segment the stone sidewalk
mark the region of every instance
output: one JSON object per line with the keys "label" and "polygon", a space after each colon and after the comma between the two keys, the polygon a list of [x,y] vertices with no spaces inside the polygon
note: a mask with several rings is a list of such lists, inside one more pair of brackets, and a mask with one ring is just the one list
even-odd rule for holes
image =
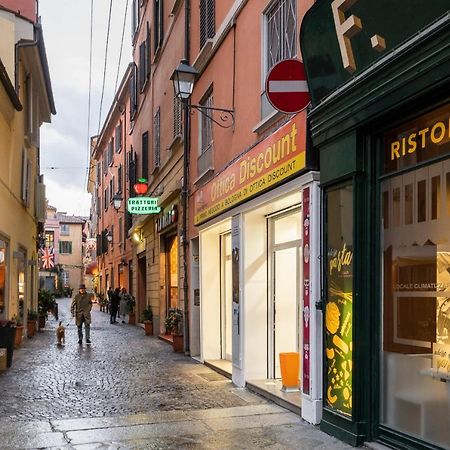
{"label": "stone sidewalk", "polygon": [[[0,374],[0,449],[56,448],[67,449],[248,449],[256,448],[281,449],[349,449],[352,448],[323,433],[294,414],[244,389],[236,388],[229,380],[190,358],[173,352],[170,345],[155,338],[146,336],[141,328],[122,323],[111,325],[107,314],[99,312],[95,305],[91,330],[92,346],[77,345],[77,328],[71,322],[66,329],[66,346],[58,347],[55,343],[56,320],[50,318],[45,329],[24,343],[21,349],[15,351],[12,368]],[[60,319],[66,325],[70,319],[68,312],[69,299],[61,299],[60,304]]]}

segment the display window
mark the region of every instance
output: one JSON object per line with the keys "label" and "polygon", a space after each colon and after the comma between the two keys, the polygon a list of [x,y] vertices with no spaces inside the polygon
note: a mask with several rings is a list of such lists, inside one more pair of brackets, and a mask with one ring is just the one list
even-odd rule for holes
{"label": "display window", "polygon": [[[382,330],[380,395],[381,399],[380,424],[450,450],[450,160],[444,160],[384,179],[381,183],[381,199],[382,300],[381,304]],[[434,156],[449,153],[449,124],[450,108],[446,106],[419,118],[416,124],[410,122],[385,135],[385,152],[392,156],[392,141],[395,149],[399,142],[417,142],[416,137],[421,137],[416,160],[421,161],[427,158],[421,153],[431,152]],[[404,160],[403,166],[413,162]],[[387,172],[392,166],[385,166]]]}
{"label": "display window", "polygon": [[326,248],[327,262],[325,276],[326,284],[325,323],[325,404],[332,411],[351,417],[353,408],[352,402],[353,347],[353,184],[349,183],[327,190],[325,197],[326,213]]}
{"label": "display window", "polygon": [[7,242],[0,238],[0,315],[4,312],[6,305],[6,283],[7,261]]}

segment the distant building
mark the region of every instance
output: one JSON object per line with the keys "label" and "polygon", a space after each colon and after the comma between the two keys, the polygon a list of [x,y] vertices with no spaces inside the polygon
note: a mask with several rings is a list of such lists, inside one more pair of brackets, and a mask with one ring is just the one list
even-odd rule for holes
{"label": "distant building", "polygon": [[54,291],[63,292],[72,289],[77,289],[79,284],[84,281],[84,264],[86,236],[84,229],[88,218],[71,215],[61,212],[57,212],[56,208],[49,206],[47,208],[47,219],[45,225],[45,241],[42,246],[40,251],[41,255],[40,259],[39,282],[40,287]]}

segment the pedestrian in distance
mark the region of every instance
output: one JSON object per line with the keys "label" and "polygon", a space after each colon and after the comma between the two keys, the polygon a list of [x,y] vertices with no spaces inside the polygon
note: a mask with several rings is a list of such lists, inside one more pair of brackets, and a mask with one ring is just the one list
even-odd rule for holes
{"label": "pedestrian in distance", "polygon": [[112,297],[111,295],[110,312],[110,324],[117,323],[117,314],[119,309],[120,301],[120,290],[121,289],[117,288],[113,291]]}
{"label": "pedestrian in distance", "polygon": [[130,296],[127,292],[126,288],[122,288],[120,295],[120,316],[118,317],[122,316],[122,323],[125,323],[125,317],[128,313],[128,303]]}
{"label": "pedestrian in distance", "polygon": [[83,332],[82,328],[84,323],[85,334],[86,336],[86,344],[91,345],[90,334],[91,314],[93,295],[87,292],[85,284],[79,284],[79,292],[74,296],[72,301],[70,310],[73,317],[75,317],[77,328],[78,326],[78,344],[82,344],[83,336]]}

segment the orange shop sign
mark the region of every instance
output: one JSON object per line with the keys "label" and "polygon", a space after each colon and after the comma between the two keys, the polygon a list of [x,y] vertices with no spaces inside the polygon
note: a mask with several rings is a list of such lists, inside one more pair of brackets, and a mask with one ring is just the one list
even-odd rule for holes
{"label": "orange shop sign", "polygon": [[195,195],[195,213],[194,224],[198,225],[279,184],[305,168],[306,164],[306,112],[301,112],[273,134],[252,148],[208,183],[197,191]]}

